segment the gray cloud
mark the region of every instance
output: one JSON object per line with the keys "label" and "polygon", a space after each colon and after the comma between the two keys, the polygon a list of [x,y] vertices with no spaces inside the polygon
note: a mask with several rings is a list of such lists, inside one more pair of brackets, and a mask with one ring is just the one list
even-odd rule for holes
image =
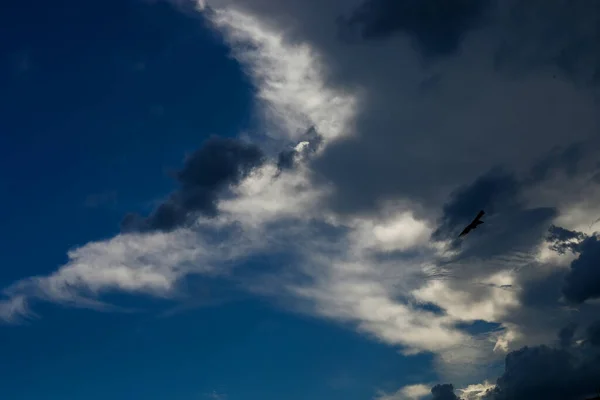
{"label": "gray cloud", "polygon": [[546,275],[536,276],[525,281],[521,285],[522,289],[519,296],[521,304],[526,307],[537,309],[540,313],[548,312],[549,309],[554,309],[560,307],[560,303],[561,289],[567,272],[562,268]]}
{"label": "gray cloud", "polygon": [[581,232],[573,231],[560,227],[552,225],[545,240],[550,243],[550,248],[560,254],[564,254],[568,251],[579,256],[571,262],[569,271],[565,276],[562,292],[567,300],[577,304],[581,304],[587,300],[600,297],[600,270],[597,268],[600,263],[600,242],[597,235],[589,236]]}
{"label": "gray cloud", "polygon": [[[461,249],[460,253],[448,263],[463,262],[470,258],[491,259],[495,257],[530,253],[546,230],[551,221],[557,214],[555,208],[547,207],[527,208],[523,200],[523,191],[527,186],[513,174],[497,167],[475,179],[471,184],[460,187],[451,194],[450,199],[443,207],[437,228],[432,234],[432,240],[450,240],[453,250]],[[457,238],[458,234],[474,217],[481,208],[485,211],[484,224],[466,238]],[[470,270],[470,273],[490,273],[493,269],[477,267],[478,272]]]}
{"label": "gray cloud", "polygon": [[568,347],[572,345],[574,336],[578,327],[576,323],[571,323],[566,326],[560,330],[558,334],[559,342],[560,347]]}
{"label": "gray cloud", "polygon": [[419,49],[425,56],[435,56],[452,54],[458,50],[464,36],[481,24],[483,15],[490,2],[485,0],[367,0],[346,19],[342,19],[344,25],[351,28],[358,27],[363,38],[368,39],[378,39],[387,37],[396,32],[404,33],[412,38]]}
{"label": "gray cloud", "polygon": [[600,268],[597,267],[600,265],[600,240],[595,236],[591,236],[583,241],[578,248],[579,255],[577,259],[572,262],[570,271],[565,278],[565,284],[563,287],[563,293],[566,299],[575,303],[582,303],[587,300],[600,297]]}
{"label": "gray cloud", "polygon": [[498,207],[505,208],[515,207],[519,201],[518,197],[520,193],[520,183],[514,175],[502,170],[495,169],[476,179],[472,184],[461,187],[452,193],[450,201],[443,206],[443,213],[439,226],[432,236],[435,240],[440,240],[456,237],[462,228],[471,221],[479,210],[484,209],[487,215],[493,215]]}
{"label": "gray cloud", "polygon": [[[557,168],[574,175],[579,172],[580,161],[585,155],[579,142],[588,140],[598,134],[597,118],[592,116],[597,110],[586,89],[572,84],[572,80],[560,80],[552,78],[551,65],[540,66],[534,76],[531,68],[516,74],[508,65],[496,63],[496,53],[515,24],[529,25],[529,20],[518,21],[504,8],[519,7],[518,1],[490,8],[493,17],[486,19],[486,26],[464,38],[464,50],[450,58],[424,67],[401,40],[390,40],[374,49],[348,46],[336,51],[335,58],[341,60],[332,67],[339,75],[334,76],[346,84],[358,84],[367,88],[366,101],[357,122],[359,136],[327,148],[326,155],[315,164],[317,171],[333,181],[337,189],[331,202],[338,211],[353,212],[374,209],[381,201],[403,196],[424,201],[438,202],[442,194],[456,185],[473,179],[494,165],[511,166],[519,173],[538,181],[551,177]],[[566,46],[576,46],[576,38],[565,36]],[[539,42],[531,43],[531,47],[549,45],[538,35]],[[582,23],[587,24],[592,17],[579,14]],[[546,5],[536,2],[541,11]],[[559,11],[553,17],[558,24]]]}
{"label": "gray cloud", "polygon": [[576,175],[579,170],[581,160],[584,156],[584,150],[581,143],[573,143],[562,149],[558,148],[553,149],[547,156],[543,158],[532,167],[530,179],[534,182],[538,182],[546,179],[554,172],[558,170],[565,171],[568,177],[572,177]]}
{"label": "gray cloud", "polygon": [[205,141],[201,148],[194,152],[185,160],[183,168],[174,175],[180,186],[147,217],[143,217],[138,214],[129,214],[122,220],[122,231],[150,231],[154,230],[169,231],[185,224],[191,215],[196,213],[212,216],[217,215],[217,203],[219,195],[230,185],[237,185],[256,168],[264,162],[264,156],[260,148],[252,144],[247,144],[235,139],[218,137],[212,137]]}
{"label": "gray cloud", "polygon": [[509,1],[502,10],[504,29],[501,36],[501,44],[496,51],[496,62],[500,68],[507,68],[518,73],[529,73],[552,67],[561,72],[562,75],[580,85],[595,85],[600,83],[600,53],[596,50],[600,39],[600,3],[593,0],[580,0],[576,1],[562,0],[545,1],[541,0],[525,1]]}
{"label": "gray cloud", "polygon": [[452,384],[439,384],[434,386],[431,390],[432,400],[460,400],[454,392],[454,388]]}
{"label": "gray cloud", "polygon": [[600,353],[586,344],[567,348],[556,348],[545,346],[526,347],[508,354],[505,363],[505,372],[497,379],[496,388],[484,397],[489,400],[528,400],[534,398],[554,400],[580,400],[585,396],[595,393],[600,375]]}
{"label": "gray cloud", "polygon": [[586,334],[586,338],[589,342],[591,345],[600,347],[600,320],[594,322],[588,326]]}
{"label": "gray cloud", "polygon": [[[574,146],[598,136],[597,106],[587,89],[573,83],[573,79],[555,79],[556,63],[549,61],[533,64],[522,56],[519,39],[533,49],[551,48],[557,50],[578,47],[578,41],[586,35],[561,33],[558,37],[544,34],[554,26],[559,27],[568,1],[558,0],[547,6],[545,2],[520,0],[496,1],[440,1],[325,0],[309,7],[302,0],[283,0],[274,3],[266,0],[212,0],[216,4],[234,4],[257,15],[285,32],[285,38],[293,43],[307,42],[319,52],[326,64],[328,83],[334,87],[360,88],[361,98],[353,136],[331,143],[313,164],[316,175],[334,186],[330,206],[342,213],[371,212],[387,201],[401,198],[413,200],[424,208],[437,207],[456,186],[471,181],[494,166],[510,166],[519,175],[532,176],[539,180],[550,176],[556,170],[548,165],[560,162],[563,170],[581,172],[578,159],[590,156],[576,152],[586,145]],[[362,41],[351,43],[340,41],[336,21],[344,15],[360,26],[379,23],[382,16],[393,21],[378,28],[383,32],[402,32],[412,35],[448,40],[453,35],[440,35],[441,29],[471,32],[460,37],[462,51],[424,65],[420,54],[400,35],[390,35],[375,45]],[[581,24],[570,23],[570,29],[595,30],[596,6],[590,4],[588,16],[585,0],[581,0],[568,18]],[[426,21],[440,17],[444,24],[423,23],[414,29],[403,25],[400,10],[406,9]],[[593,47],[585,44],[580,51],[597,58]],[[475,21],[476,30],[472,30],[463,21]],[[498,61],[501,48],[508,63]],[[558,148],[570,149],[562,154],[554,150]],[[440,11],[449,8],[451,18]],[[513,64],[523,67],[515,72]]]}
{"label": "gray cloud", "polygon": [[551,225],[548,231],[546,241],[550,243],[550,249],[560,254],[564,254],[568,251],[574,253],[578,252],[583,240],[588,236],[581,232],[572,231],[555,225]]}

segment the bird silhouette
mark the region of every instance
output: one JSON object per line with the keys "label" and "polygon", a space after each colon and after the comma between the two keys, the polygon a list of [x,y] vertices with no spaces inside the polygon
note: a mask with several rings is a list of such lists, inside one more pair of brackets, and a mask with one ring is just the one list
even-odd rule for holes
{"label": "bird silhouette", "polygon": [[473,220],[470,224],[466,226],[460,234],[459,237],[462,237],[466,235],[470,232],[475,229],[480,225],[484,223],[481,219],[485,214],[484,210],[480,210],[476,217]]}

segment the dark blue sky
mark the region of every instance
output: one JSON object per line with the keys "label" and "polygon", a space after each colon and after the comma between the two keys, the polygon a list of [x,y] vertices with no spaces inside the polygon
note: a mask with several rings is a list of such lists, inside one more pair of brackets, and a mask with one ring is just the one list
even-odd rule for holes
{"label": "dark blue sky", "polygon": [[[0,281],[6,283],[20,276],[47,272],[63,262],[66,249],[115,233],[125,212],[146,209],[149,202],[171,190],[172,180],[166,176],[167,168],[179,168],[186,151],[193,151],[210,134],[233,136],[248,119],[251,90],[235,62],[227,58],[227,50],[196,16],[187,16],[162,2],[110,1],[65,1],[61,3],[38,1],[12,1],[3,3],[0,23],[3,40],[0,49],[0,164],[0,182],[2,194],[0,217],[3,227],[0,240],[10,251],[1,251],[0,265],[16,265],[2,270]],[[94,207],[85,207],[88,196],[106,200]],[[36,252],[27,251],[34,243]]]}

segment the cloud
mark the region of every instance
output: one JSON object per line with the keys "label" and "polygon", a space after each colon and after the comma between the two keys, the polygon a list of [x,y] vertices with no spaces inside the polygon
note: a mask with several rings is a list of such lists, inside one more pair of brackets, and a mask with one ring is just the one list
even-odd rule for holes
{"label": "cloud", "polygon": [[185,225],[195,213],[213,216],[217,214],[217,204],[219,195],[228,187],[237,185],[245,179],[256,168],[260,167],[264,161],[263,153],[258,146],[234,139],[218,137],[212,137],[186,159],[183,168],[175,173],[175,177],[180,185],[179,189],[169,195],[167,200],[163,202],[147,217],[142,217],[136,214],[128,214],[122,221],[122,230],[126,232],[135,231],[151,231],[156,230],[169,231]]}
{"label": "cloud", "polygon": [[432,399],[435,400],[459,400],[458,396],[454,392],[454,388],[452,384],[438,384],[431,389]]}
{"label": "cloud", "polygon": [[551,243],[550,249],[559,253],[560,254],[565,254],[567,250],[571,251],[573,253],[577,253],[582,241],[588,236],[583,233],[569,230],[555,225],[551,225],[548,231],[548,235],[546,238],[547,242]]}
{"label": "cloud", "polygon": [[421,1],[407,0],[367,0],[343,22],[350,27],[358,26],[364,39],[377,39],[384,38],[396,32],[404,33],[413,39],[421,52],[426,56],[448,55],[458,51],[463,37],[480,24],[484,12],[489,5],[487,0],[425,0]]}
{"label": "cloud", "polygon": [[413,385],[408,385],[403,387],[394,393],[389,394],[381,392],[374,400],[418,400],[423,398],[427,396],[432,392],[429,386],[424,384],[415,384]]}
{"label": "cloud", "polygon": [[538,182],[547,179],[549,175],[558,170],[562,170],[566,172],[567,176],[572,177],[576,175],[580,166],[580,162],[584,157],[584,152],[581,143],[573,143],[562,149],[554,149],[545,157],[540,160],[532,167],[531,178],[534,182]]}
{"label": "cloud", "polygon": [[484,210],[488,214],[494,214],[498,206],[505,208],[513,207],[518,204],[521,187],[519,182],[515,176],[507,172],[495,169],[478,178],[471,184],[460,188],[451,195],[451,200],[444,205],[440,226],[433,234],[434,239],[442,240],[457,236],[460,231],[475,217],[475,213],[479,210]]}
{"label": "cloud", "polygon": [[598,376],[600,376],[600,353],[596,350],[592,350],[587,346],[584,345],[568,349],[559,349],[546,346],[526,347],[508,354],[506,358],[505,371],[498,379],[496,386],[485,398],[496,400],[512,399],[516,400],[536,398],[573,400],[577,400],[592,394],[597,390]]}
{"label": "cloud", "polygon": [[311,127],[294,147],[280,152],[278,156],[277,166],[280,170],[289,169],[293,169],[300,162],[306,162],[310,156],[316,153],[321,148],[324,141],[322,136],[318,133],[314,127]]}
{"label": "cloud", "polygon": [[325,82],[325,68],[317,53],[309,44],[289,42],[281,32],[247,12],[241,12],[233,7],[215,9],[210,19],[225,37],[232,49],[234,55],[247,70],[257,89],[257,98],[261,105],[267,128],[266,132],[267,136],[277,139],[287,138],[295,141],[311,126],[328,141],[351,133],[351,122],[356,111],[356,99],[350,92],[329,88]]}
{"label": "cloud", "polygon": [[247,254],[249,248],[253,246],[248,239],[228,227],[222,227],[207,223],[197,230],[180,229],[170,232],[135,233],[121,234],[107,240],[92,242],[69,251],[67,263],[49,275],[29,277],[16,282],[1,291],[7,299],[0,302],[0,317],[9,322],[19,322],[20,318],[32,315],[31,304],[37,301],[51,302],[74,307],[81,307],[101,310],[115,308],[101,301],[102,296],[115,291],[141,295],[149,295],[161,298],[177,298],[184,289],[178,285],[181,279],[192,274],[200,274],[208,277],[226,275],[229,270],[228,263],[234,262],[242,254]]}
{"label": "cloud", "polygon": [[459,390],[461,393],[461,398],[464,400],[478,400],[485,396],[487,392],[496,386],[486,381],[480,384],[473,384]]}
{"label": "cloud", "polygon": [[598,320],[589,325],[587,329],[587,339],[591,345],[600,347],[600,320]]}
{"label": "cloud", "polygon": [[496,58],[499,65],[517,71],[528,73],[554,67],[565,76],[580,85],[597,85],[600,81],[600,57],[594,49],[596,44],[600,39],[600,31],[596,28],[600,22],[600,6],[595,2],[582,1],[574,4],[567,0],[555,0],[551,4],[541,1],[521,1],[509,1],[503,10],[505,18],[503,22],[505,28],[501,37],[501,44],[498,48]]}
{"label": "cloud", "polygon": [[579,254],[578,258],[571,263],[570,270],[565,279],[565,284],[563,288],[563,293],[568,300],[577,303],[581,303],[587,300],[600,297],[600,270],[597,265],[600,263],[600,241],[595,235],[584,240],[578,247]]}
{"label": "cloud", "polygon": [[558,338],[559,336],[559,343],[560,347],[568,347],[572,345],[573,343],[573,338],[577,329],[577,325],[573,323],[571,323],[559,331]]}
{"label": "cloud", "polygon": [[[204,6],[204,14],[221,33],[255,86],[261,131],[246,133],[253,145],[235,139],[214,139],[189,157],[182,170],[174,175],[181,186],[147,217],[134,217],[133,230],[71,250],[67,263],[50,275],[24,279],[4,289],[0,315],[6,321],[31,312],[27,306],[39,300],[81,307],[106,308],[103,295],[115,291],[177,299],[190,275],[225,276],[237,287],[262,296],[269,296],[287,308],[332,320],[398,349],[406,357],[422,352],[432,353],[436,371],[476,397],[484,389],[468,385],[490,377],[490,366],[523,343],[535,348],[571,320],[586,327],[599,309],[589,302],[579,305],[577,313],[560,303],[560,282],[569,271],[569,256],[551,253],[544,237],[551,223],[571,231],[587,220],[581,216],[598,198],[593,190],[583,191],[578,187],[592,178],[588,140],[597,133],[597,107],[591,95],[570,81],[546,75],[510,74],[495,63],[496,46],[506,27],[497,21],[504,9],[492,8],[485,11],[496,18],[460,37],[460,50],[422,65],[422,54],[398,34],[384,40],[349,43],[338,40],[336,19],[359,6],[344,0],[324,0],[310,5],[304,0],[215,0]],[[485,225],[458,248],[449,247],[448,238],[481,207],[490,213]],[[438,386],[433,396],[456,398],[451,386]],[[560,153],[573,142],[584,143],[582,152]],[[423,393],[421,387],[398,393],[405,396]],[[583,192],[587,203],[579,203]]]}
{"label": "cloud", "polygon": [[0,301],[0,321],[4,321],[9,323],[13,323],[20,322],[24,319],[33,316],[33,315],[28,308],[25,296],[15,296],[6,300]]}

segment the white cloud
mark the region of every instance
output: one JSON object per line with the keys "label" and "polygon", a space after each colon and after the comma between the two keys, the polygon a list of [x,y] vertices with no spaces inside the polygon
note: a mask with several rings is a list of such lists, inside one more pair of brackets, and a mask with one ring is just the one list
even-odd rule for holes
{"label": "white cloud", "polygon": [[[511,308],[519,305],[516,292],[512,290],[507,290],[502,286],[514,285],[514,279],[506,272],[501,272],[479,282],[483,284],[494,285],[481,287],[479,295],[475,295],[471,292],[464,290],[464,287],[453,288],[450,281],[434,280],[428,282],[423,286],[413,291],[413,295],[420,301],[432,303],[444,309],[446,313],[457,320],[470,322],[479,320],[491,322],[502,321]],[[469,283],[476,284],[474,281]]]}
{"label": "white cloud", "polygon": [[413,385],[408,385],[403,387],[396,392],[391,394],[380,392],[378,396],[375,397],[375,400],[418,400],[425,397],[431,393],[431,389],[428,385],[422,384],[415,384]]}
{"label": "white cloud", "polygon": [[376,218],[357,218],[350,221],[347,224],[353,228],[351,235],[352,244],[353,248],[361,248],[387,252],[396,251],[407,251],[422,246],[427,246],[432,230],[425,221],[419,220],[409,211],[402,211],[398,212],[386,212]]}
{"label": "white cloud", "polygon": [[[244,248],[244,239],[236,236],[233,240],[239,247],[220,244],[212,245],[207,232],[186,230],[182,229],[169,233],[135,234],[123,234],[104,241],[92,242],[68,252],[69,261],[52,274],[45,276],[36,276],[21,280],[4,289],[3,294],[9,298],[0,307],[0,318],[10,321],[16,321],[21,316],[28,316],[27,302],[36,299],[83,307],[100,308],[106,306],[95,299],[108,291],[119,291],[165,297],[176,295],[176,285],[179,279],[189,274],[222,274],[227,272],[224,262],[235,259],[239,254],[239,248]],[[206,226],[212,234],[218,233],[218,229]]]}
{"label": "white cloud", "polygon": [[318,212],[317,203],[324,193],[322,189],[312,186],[303,167],[291,172],[284,172],[277,180],[277,166],[269,163],[254,173],[240,185],[233,189],[235,197],[224,200],[219,204],[219,210],[224,213],[233,221],[238,221],[250,226],[257,228],[263,225],[283,218],[308,217]]}
{"label": "white cloud", "polygon": [[4,321],[9,323],[13,323],[20,322],[22,319],[33,316],[27,305],[25,296],[14,296],[6,300],[0,302],[0,321]]}
{"label": "white cloud", "polygon": [[244,65],[258,90],[257,96],[262,105],[271,129],[267,134],[278,139],[282,136],[295,140],[313,125],[328,141],[352,133],[352,120],[356,112],[357,100],[354,95],[330,88],[325,84],[324,67],[319,56],[308,43],[290,43],[283,34],[249,14],[230,7],[225,9],[216,9],[211,19],[224,35],[231,47],[235,57]]}
{"label": "white cloud", "polygon": [[486,381],[482,383],[470,385],[462,389],[459,389],[460,395],[463,400],[477,400],[482,399],[487,391],[494,388],[496,386]]}

